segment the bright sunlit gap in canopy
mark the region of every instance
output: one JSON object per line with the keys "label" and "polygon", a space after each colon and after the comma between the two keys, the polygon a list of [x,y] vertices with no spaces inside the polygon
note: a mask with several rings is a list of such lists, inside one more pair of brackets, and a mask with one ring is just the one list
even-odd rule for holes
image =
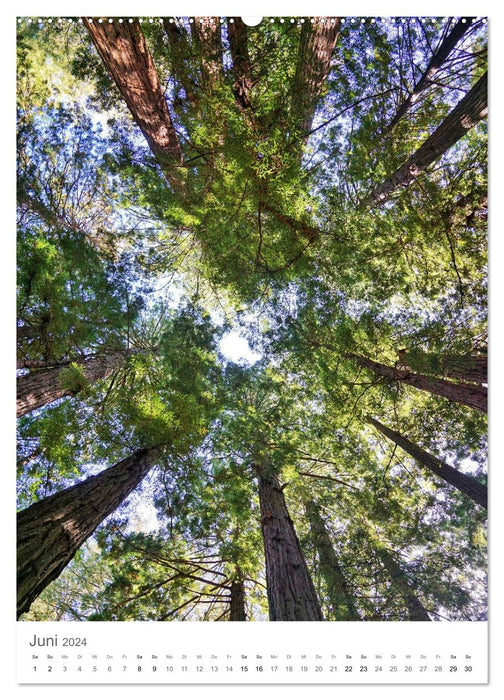
{"label": "bright sunlit gap in canopy", "polygon": [[220,351],[226,359],[236,364],[249,365],[253,365],[259,360],[261,356],[250,348],[248,341],[236,331],[231,331],[223,335],[219,345]]}

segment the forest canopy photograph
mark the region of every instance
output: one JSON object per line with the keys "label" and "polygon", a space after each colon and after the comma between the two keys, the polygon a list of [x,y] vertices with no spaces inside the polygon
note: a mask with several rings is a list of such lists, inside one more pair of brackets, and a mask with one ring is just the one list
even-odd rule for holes
{"label": "forest canopy photograph", "polygon": [[265,17],[253,27],[238,17],[127,17],[19,17],[17,27],[17,619],[29,621],[476,621],[487,620],[487,20],[474,17]]}

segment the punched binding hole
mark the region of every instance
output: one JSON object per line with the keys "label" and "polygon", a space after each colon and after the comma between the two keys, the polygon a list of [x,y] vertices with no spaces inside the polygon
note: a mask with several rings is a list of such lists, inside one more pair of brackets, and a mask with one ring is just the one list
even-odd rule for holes
{"label": "punched binding hole", "polygon": [[255,26],[259,25],[263,18],[261,17],[241,17],[242,20],[245,25],[250,26]]}

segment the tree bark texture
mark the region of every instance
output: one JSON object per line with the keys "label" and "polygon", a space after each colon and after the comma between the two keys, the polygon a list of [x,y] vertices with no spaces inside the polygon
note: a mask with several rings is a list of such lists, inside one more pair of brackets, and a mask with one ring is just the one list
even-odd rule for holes
{"label": "tree bark texture", "polygon": [[251,106],[251,94],[254,83],[251,59],[248,50],[248,28],[240,17],[235,17],[233,22],[228,22],[227,26],[231,55],[233,63],[234,84],[233,89],[237,103],[241,109],[249,109]]}
{"label": "tree bark texture", "polygon": [[383,434],[399,446],[411,456],[420,464],[428,469],[434,474],[456,488],[482,507],[487,508],[487,487],[472,476],[463,473],[431,455],[427,452],[410,441],[399,433],[383,425],[376,420],[370,417],[368,421]]}
{"label": "tree bark texture", "polygon": [[220,78],[223,78],[223,56],[221,36],[221,30],[219,17],[195,17],[194,22],[191,26],[193,40],[198,50],[201,62],[201,85],[204,91],[212,89],[216,84]]}
{"label": "tree bark texture", "polygon": [[188,35],[185,29],[179,26],[174,22],[170,22],[168,18],[163,18],[163,25],[168,41],[168,52],[171,60],[170,63],[174,79],[183,90],[187,101],[191,107],[195,107],[198,100],[197,95],[197,85],[190,68],[194,59],[193,54],[193,48],[190,43]]}
{"label": "tree bark texture", "polygon": [[211,127],[214,135],[210,144],[212,149],[223,150],[227,128],[226,119],[220,100],[211,99],[215,94],[219,94],[219,88],[224,82],[223,51],[221,36],[221,28],[219,17],[195,17],[191,29],[193,44],[198,63],[200,94],[207,97],[207,101],[201,103],[201,109],[198,114],[198,118],[201,123],[206,123]]}
{"label": "tree bark texture", "polygon": [[84,17],[83,21],[106,68],[121,94],[136,123],[140,128],[153,154],[160,165],[166,178],[175,190],[180,190],[183,180],[180,169],[184,164],[184,158],[158,75],[138,21],[132,23],[104,20],[101,24],[96,18],[93,22]]}
{"label": "tree bark texture", "polygon": [[378,555],[384,567],[390,576],[394,588],[399,592],[407,607],[410,621],[430,621],[430,616],[417,596],[415,591],[408,581],[406,576],[391,554],[387,550],[379,548]]}
{"label": "tree bark texture", "polygon": [[335,620],[358,620],[362,619],[357,609],[335,551],[329,534],[317,504],[312,500],[304,502],[305,508],[310,527],[310,534],[318,554],[321,572],[327,586],[328,598],[334,614]]}
{"label": "tree bark texture", "polygon": [[315,589],[286,505],[282,489],[275,473],[269,468],[256,468],[258,472],[261,519],[266,565],[266,574],[270,621],[298,621],[323,620],[322,613]]}
{"label": "tree bark texture", "polygon": [[243,579],[236,579],[231,582],[230,593],[230,614],[229,621],[246,621],[247,619],[245,609],[245,591]]}
{"label": "tree bark texture", "polygon": [[17,616],[28,611],[32,603],[49,584],[59,576],[78,550],[105,518],[117,508],[143,479],[154,464],[156,449],[143,449],[115,465],[73,486],[46,498],[19,512],[17,518]]}
{"label": "tree bark texture", "polygon": [[409,367],[415,371],[441,376],[454,378],[466,382],[473,382],[479,384],[488,384],[487,367],[487,355],[454,355],[452,354],[440,355],[413,350],[414,351],[402,353],[401,360]]}
{"label": "tree bark texture", "polygon": [[377,374],[396,381],[400,381],[416,388],[448,399],[455,402],[483,412],[487,412],[487,387],[466,383],[458,383],[445,379],[430,377],[393,367],[390,367],[353,353],[347,353],[346,357],[354,360],[362,366],[370,369]]}
{"label": "tree bark texture", "polygon": [[339,34],[340,18],[333,18],[334,22],[329,18],[315,18],[314,22],[304,22],[301,31],[299,51],[294,79],[292,87],[292,109],[296,125],[306,141],[310,133],[316,107],[321,94],[323,85],[330,71],[332,54]]}
{"label": "tree bark texture", "polygon": [[459,19],[434,53],[426,69],[413,88],[411,92],[397,110],[392,120],[382,134],[384,136],[392,131],[392,130],[400,120],[418,100],[421,94],[430,86],[435,75],[440,69],[464,34],[470,29],[473,18],[468,17]]}
{"label": "tree bark texture", "polygon": [[57,367],[61,368],[66,367],[70,364],[70,360],[66,360],[50,362],[51,361],[43,360],[17,359],[16,365],[16,369],[29,369],[34,370],[51,369]]}
{"label": "tree bark texture", "polygon": [[399,189],[406,187],[440,157],[481,120],[487,116],[487,73],[485,73],[424,143],[410,158],[391,175],[384,180],[372,193],[362,200],[360,204],[361,208],[370,208],[382,205]]}
{"label": "tree bark texture", "polygon": [[[74,395],[83,388],[77,386],[68,388],[60,381],[61,375],[68,367],[70,363],[30,372],[17,378],[17,418],[34,410],[66,396]],[[75,361],[82,369],[86,380],[89,384],[93,384],[99,380],[107,377],[124,361],[125,353],[118,352],[106,355],[83,358]]]}

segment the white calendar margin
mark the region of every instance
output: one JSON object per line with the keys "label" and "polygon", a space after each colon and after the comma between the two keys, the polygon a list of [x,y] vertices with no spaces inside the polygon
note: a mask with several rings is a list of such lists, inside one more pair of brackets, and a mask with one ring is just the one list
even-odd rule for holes
{"label": "white calendar margin", "polygon": [[[142,3],[142,13],[154,16],[167,14],[204,15],[306,15],[308,11],[314,15],[339,15],[390,16],[403,14],[428,16],[435,15],[473,15],[477,13],[490,17],[490,32],[504,17],[504,8],[492,2],[467,0],[429,0],[406,7],[401,0],[383,0],[377,3],[369,0],[339,1],[336,6],[328,0],[257,0],[251,12],[249,2],[195,0],[167,4],[157,1]],[[15,585],[13,578],[15,555],[14,537],[10,537],[4,550],[11,576],[5,575],[0,579],[1,619],[0,655],[1,683],[9,697],[46,699],[67,698],[71,690],[72,699],[89,698],[89,686],[20,686],[16,684],[16,628],[23,623],[16,623],[12,613],[15,603]],[[490,685],[484,686],[448,686],[427,688],[423,685],[407,686],[408,698],[425,698],[425,692],[443,693],[443,698],[472,698],[489,693],[492,698],[504,690],[504,600],[501,594],[504,584],[504,576],[499,543],[495,537],[491,544],[491,622],[489,626]],[[13,328],[13,266],[15,245],[11,232],[15,196],[13,143],[15,131],[13,108],[0,113],[3,141],[6,146],[8,178],[2,194],[4,204],[10,204],[0,282],[0,289],[8,303],[4,320]],[[22,0],[3,9],[2,16],[8,30],[1,45],[5,81],[6,94],[14,96],[13,70],[15,46],[12,30],[15,16],[62,15],[68,13],[68,4],[57,0],[42,3],[31,0]],[[4,395],[0,409],[2,437],[11,439],[13,434],[14,383],[8,374],[13,366],[14,346],[13,342],[0,348]],[[491,284],[494,320],[490,327],[494,345],[500,348],[504,340],[502,323],[497,324],[495,316],[496,299],[504,299],[504,275],[500,274],[504,255],[504,244],[495,234],[491,240]],[[138,14],[138,3],[131,0],[75,2],[72,6],[72,14]],[[404,697],[406,688],[402,685],[366,686],[345,686],[344,699],[366,697],[372,692],[374,698]],[[0,519],[4,533],[14,533],[15,523],[11,495],[14,491],[15,478],[12,473],[4,482],[8,487],[0,491],[3,499]],[[503,376],[490,356],[493,383],[490,397],[493,408],[490,432],[501,422],[502,410],[492,399],[504,391]],[[306,700],[306,686],[274,687],[270,696],[269,687],[262,687],[262,698],[275,697]],[[237,687],[231,686],[208,686],[204,691],[206,700],[236,698]],[[491,104],[502,114],[502,96],[495,79],[491,81]],[[498,40],[490,44],[495,66],[503,63],[504,42]],[[335,686],[320,686],[309,690],[319,697],[335,698]],[[491,233],[502,229],[502,209],[491,211]],[[138,685],[120,687],[121,699],[138,699]],[[502,138],[496,128],[491,136],[491,152],[504,151]],[[503,475],[494,470],[492,482],[494,496],[504,488]],[[257,698],[256,686],[239,686],[240,698]],[[494,535],[498,530],[504,510],[497,507],[491,515]],[[177,699],[192,696],[195,686],[176,686]],[[166,686],[149,686],[149,696],[167,698]],[[502,461],[502,448],[494,444],[493,450],[495,467]],[[491,192],[496,193],[502,183],[495,167]],[[6,467],[14,465],[14,448],[7,449]],[[491,497],[491,502],[497,503],[497,498]]]}
{"label": "white calendar margin", "polygon": [[487,622],[418,623],[402,622],[246,622],[229,624],[184,622],[20,622],[17,629],[18,683],[44,683],[211,684],[262,683],[275,684],[298,683],[374,684],[385,683],[485,684],[487,680]]}

